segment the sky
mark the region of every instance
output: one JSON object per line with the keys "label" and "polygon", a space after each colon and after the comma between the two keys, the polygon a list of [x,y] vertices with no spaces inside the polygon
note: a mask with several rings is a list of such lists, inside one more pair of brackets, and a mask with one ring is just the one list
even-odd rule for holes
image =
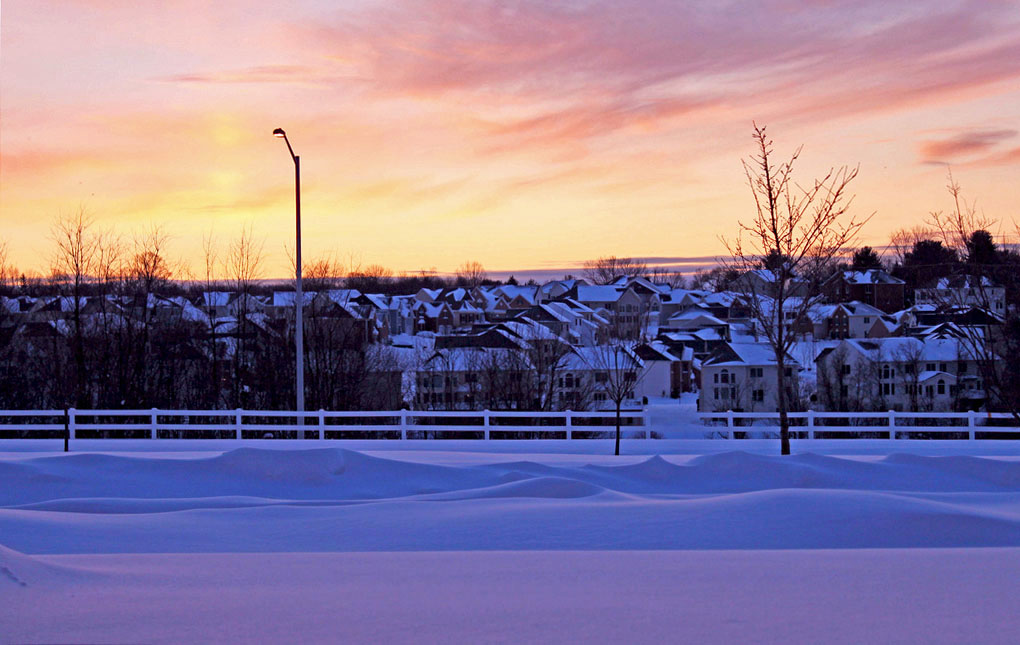
{"label": "sky", "polygon": [[860,242],[882,246],[894,230],[919,224],[928,212],[952,207],[946,188],[948,167],[980,212],[1011,232],[1020,213],[1020,1],[764,0],[757,2],[634,0],[499,2],[492,0],[304,0],[286,3],[244,0],[4,0],[0,6],[0,237],[17,267],[47,273],[52,255],[55,220],[84,207],[98,225],[128,240],[155,224],[170,236],[170,255],[200,271],[204,235],[225,249],[246,225],[264,245],[266,278],[288,275],[294,244],[294,164],[272,129],[283,126],[301,160],[304,261],[331,255],[349,263],[450,272],[466,261],[479,261],[492,272],[558,272],[600,255],[646,257],[690,267],[726,251],[720,237],[733,238],[754,207],[740,161],[753,153],[752,123],[766,124],[781,157],[803,146],[796,177],[805,184],[834,166],[860,166],[852,212],[874,215]]}

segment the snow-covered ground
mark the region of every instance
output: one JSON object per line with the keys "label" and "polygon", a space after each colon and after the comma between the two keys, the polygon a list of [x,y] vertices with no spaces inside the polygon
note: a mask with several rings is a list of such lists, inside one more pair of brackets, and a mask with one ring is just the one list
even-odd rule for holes
{"label": "snow-covered ground", "polygon": [[796,442],[793,457],[778,458],[776,442],[627,440],[621,457],[611,457],[609,441],[503,442],[158,442],[158,449],[146,441],[78,442],[71,454],[58,453],[58,442],[0,441],[0,641],[143,642],[247,641],[306,642],[557,642],[587,640],[617,642],[1014,642],[1020,627],[1020,446],[1015,442],[895,442],[882,441]]}

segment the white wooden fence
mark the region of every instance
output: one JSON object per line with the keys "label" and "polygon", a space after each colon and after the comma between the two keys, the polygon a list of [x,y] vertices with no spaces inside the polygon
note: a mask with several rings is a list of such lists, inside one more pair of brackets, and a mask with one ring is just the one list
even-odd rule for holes
{"label": "white wooden fence", "polygon": [[[517,433],[530,433],[574,439],[575,432],[588,436],[615,430],[615,412],[599,411],[424,411],[420,410],[374,411],[319,411],[213,410],[131,410],[97,409],[81,410],[70,408],[65,410],[0,410],[0,438],[38,438],[43,435],[66,437],[71,440],[102,434],[103,438],[198,438],[211,435],[221,438],[251,439],[280,438],[282,433],[296,437],[302,432],[305,438],[329,439],[344,435],[384,436],[406,440],[409,436],[455,438],[466,433],[488,440],[513,436]],[[643,411],[622,411],[623,432],[634,437],[635,431],[645,438],[651,438]]]}
{"label": "white wooden fence", "polygon": [[[325,411],[207,410],[70,410],[0,410],[0,438],[126,438],[167,439],[207,437],[245,439],[299,437],[322,440],[358,437],[371,438],[475,438],[489,440],[525,436],[569,439],[606,436],[614,430],[614,411],[411,411]],[[799,439],[873,437],[877,433],[892,440],[944,436],[981,440],[1020,434],[1015,418],[1008,413],[957,412],[805,412],[790,412],[791,429]],[[666,425],[653,427],[645,410],[622,411],[625,437],[707,438],[720,437],[727,439],[768,436],[778,432],[778,414],[774,412],[742,412],[726,411],[698,413],[704,427]]]}
{"label": "white wooden fence", "polygon": [[[966,433],[968,439],[990,438],[995,434],[1020,434],[1020,428],[1015,417],[1010,413],[968,412],[906,412],[890,410],[883,412],[826,412],[810,411],[790,412],[791,432],[801,433],[808,439],[815,439],[818,432],[830,435],[849,435],[878,432],[886,434],[889,440],[914,438],[918,435],[958,435]],[[727,438],[733,439],[736,433],[778,432],[779,415],[775,412],[737,412],[729,411],[699,413],[700,418],[710,426],[724,422],[717,430]],[[837,424],[828,420],[843,422]],[[996,425],[988,425],[989,421]]]}

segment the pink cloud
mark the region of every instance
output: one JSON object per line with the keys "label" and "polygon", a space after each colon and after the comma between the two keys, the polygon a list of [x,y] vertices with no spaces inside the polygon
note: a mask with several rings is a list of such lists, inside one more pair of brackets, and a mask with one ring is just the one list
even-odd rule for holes
{"label": "pink cloud", "polygon": [[920,145],[920,153],[925,163],[946,163],[956,160],[961,157],[968,157],[987,152],[1002,142],[1013,138],[1019,133],[1015,130],[984,130],[961,133],[947,139],[923,141]]}
{"label": "pink cloud", "polygon": [[966,2],[940,10],[904,2],[749,3],[593,2],[581,5],[541,2],[506,3],[489,0],[432,0],[411,4],[384,4],[326,21],[294,26],[295,38],[354,68],[379,94],[456,101],[461,94],[498,104],[502,98],[560,105],[541,113],[502,121],[492,134],[514,133],[532,137],[592,138],[642,123],[667,121],[698,107],[722,104],[750,113],[770,111],[783,117],[809,116],[815,119],[882,111],[951,97],[974,88],[1020,76],[1020,36],[1014,19],[1017,3]]}

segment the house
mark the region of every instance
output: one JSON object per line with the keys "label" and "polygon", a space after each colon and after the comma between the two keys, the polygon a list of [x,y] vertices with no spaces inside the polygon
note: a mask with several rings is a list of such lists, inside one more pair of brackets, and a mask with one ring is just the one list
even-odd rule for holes
{"label": "house", "polygon": [[[745,272],[737,279],[737,283],[748,295],[763,296],[777,299],[780,276],[772,270],[763,268]],[[803,298],[808,296],[809,288],[809,282],[803,279],[795,276],[787,279],[784,288],[784,297],[790,297]]]}
{"label": "house", "polygon": [[[808,308],[806,315],[811,324],[809,329],[814,339],[868,338],[875,327],[876,322],[883,316],[884,312],[870,305],[860,302],[848,302],[835,304],[820,304]],[[878,329],[885,330],[885,324]]]}
{"label": "house", "polygon": [[578,279],[567,279],[550,281],[543,284],[537,289],[536,299],[537,303],[541,304],[556,300],[568,294],[575,285],[588,285],[586,281]]}
{"label": "house", "polygon": [[609,320],[612,335],[619,338],[638,338],[648,335],[654,335],[654,327],[658,324],[660,305],[659,292],[649,283],[633,282],[625,286],[617,284],[609,285],[587,285],[575,284],[568,293],[560,298],[575,300]]}
{"label": "house", "polygon": [[[778,407],[778,366],[775,354],[771,346],[765,343],[729,342],[719,346],[701,364],[701,389],[699,395],[699,409],[706,411],[732,410],[737,411],[776,411]],[[784,364],[788,401],[793,402],[797,401],[799,363],[791,356],[787,355]]]}
{"label": "house", "polygon": [[957,275],[940,278],[914,291],[915,304],[932,304],[938,307],[959,309],[980,308],[1000,316],[1006,313],[1005,301],[1006,297],[1005,288],[986,277],[979,277],[967,275]]}
{"label": "house", "polygon": [[644,377],[638,384],[638,396],[678,398],[681,392],[691,392],[693,385],[693,350],[689,347],[682,347],[675,353],[662,341],[653,341],[635,347],[635,353],[644,363],[646,371]]}
{"label": "house", "polygon": [[844,270],[836,272],[821,286],[828,301],[833,303],[859,301],[890,314],[902,310],[905,303],[905,282],[880,269],[871,269],[863,271]]}
{"label": "house", "polygon": [[939,338],[894,337],[870,339],[846,339],[835,347],[824,350],[816,359],[819,400],[827,410],[871,410],[932,411],[980,408],[987,398],[978,362],[965,344],[954,338]]}

